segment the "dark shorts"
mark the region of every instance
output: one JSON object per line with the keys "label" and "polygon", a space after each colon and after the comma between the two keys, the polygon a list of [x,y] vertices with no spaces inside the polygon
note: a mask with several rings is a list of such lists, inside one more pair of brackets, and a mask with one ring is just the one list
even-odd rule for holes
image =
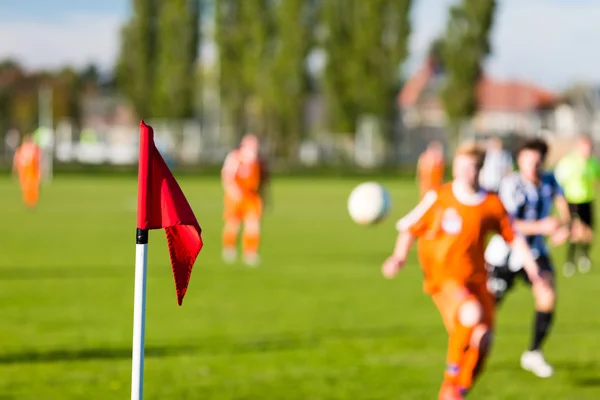
{"label": "dark shorts", "polygon": [[588,203],[574,204],[569,202],[569,208],[572,218],[576,218],[580,219],[583,223],[593,229],[594,221],[594,216],[593,212],[594,206],[593,202],[586,202]]}
{"label": "dark shorts", "polygon": [[[517,271],[512,271],[508,265],[498,266],[493,266],[489,264],[487,266],[489,272],[487,288],[495,297],[497,302],[498,301],[502,300],[506,294],[513,288],[516,280],[521,279],[526,285],[530,286],[531,282],[528,277],[524,269],[522,268]],[[541,271],[549,271],[554,278],[554,272],[551,260],[546,256],[540,256],[537,260],[537,262]]]}

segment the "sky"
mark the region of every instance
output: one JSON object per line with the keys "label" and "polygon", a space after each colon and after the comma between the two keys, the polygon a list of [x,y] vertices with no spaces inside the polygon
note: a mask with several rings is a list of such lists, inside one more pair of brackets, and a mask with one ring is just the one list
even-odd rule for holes
{"label": "sky", "polygon": [[[486,60],[486,73],[501,79],[516,79],[530,81],[552,90],[560,90],[576,82],[600,83],[600,52],[595,49],[595,40],[600,40],[600,0],[500,0],[492,35],[493,55]],[[105,69],[113,67],[118,50],[120,26],[127,20],[130,10],[130,0],[0,0],[0,58],[15,58],[28,68],[56,68],[68,64],[80,67],[92,62]],[[408,73],[412,72],[421,64],[432,39],[443,32],[448,8],[457,0],[413,0],[412,20],[413,30],[410,40],[411,55],[404,66]]]}

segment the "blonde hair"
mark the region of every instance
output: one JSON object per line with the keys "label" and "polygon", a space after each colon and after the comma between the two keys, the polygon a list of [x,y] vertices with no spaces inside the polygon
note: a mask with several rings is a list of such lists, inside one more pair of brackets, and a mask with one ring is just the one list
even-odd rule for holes
{"label": "blonde hair", "polygon": [[485,157],[485,149],[479,145],[474,141],[468,141],[460,144],[457,148],[455,154],[455,158],[459,156],[466,156],[475,158],[478,166],[482,167]]}

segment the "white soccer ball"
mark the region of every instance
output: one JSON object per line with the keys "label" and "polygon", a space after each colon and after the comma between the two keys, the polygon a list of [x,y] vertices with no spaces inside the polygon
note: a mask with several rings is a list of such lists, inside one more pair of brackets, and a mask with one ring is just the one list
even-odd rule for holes
{"label": "white soccer ball", "polygon": [[348,202],[348,211],[353,221],[358,224],[363,225],[375,224],[383,220],[387,215],[390,209],[391,201],[388,191],[381,184],[374,182],[365,182],[354,188],[349,197]]}

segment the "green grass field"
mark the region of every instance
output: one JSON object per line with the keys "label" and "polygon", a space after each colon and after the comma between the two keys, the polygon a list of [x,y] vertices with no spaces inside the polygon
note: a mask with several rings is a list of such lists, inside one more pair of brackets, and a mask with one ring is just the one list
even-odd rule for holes
{"label": "green grass field", "polygon": [[[221,191],[217,178],[184,178],[180,182],[204,230],[205,247],[198,258],[183,307],[177,305],[163,231],[155,231],[150,234],[145,377],[145,399],[267,399],[272,400],[377,399],[436,399],[444,365],[446,336],[436,310],[421,288],[421,275],[413,254],[407,270],[390,282],[381,277],[379,266],[392,249],[395,235],[394,221],[412,206],[417,198],[412,182],[382,180],[393,194],[393,209],[389,218],[379,226],[361,227],[352,223],[346,213],[346,199],[358,179],[275,179],[273,183],[274,207],[264,216],[263,265],[257,269],[220,263]],[[44,191],[40,207],[34,211],[24,210],[16,184],[7,178],[0,178],[0,399],[128,399],[130,391],[136,178],[59,177]],[[556,367],[555,377],[543,381],[519,369],[519,358],[529,341],[533,301],[523,286],[518,287],[501,310],[494,350],[486,371],[470,397],[478,399],[560,399],[579,400],[600,398],[599,307],[600,270],[559,281],[559,307],[555,328],[547,346],[546,356]]]}

